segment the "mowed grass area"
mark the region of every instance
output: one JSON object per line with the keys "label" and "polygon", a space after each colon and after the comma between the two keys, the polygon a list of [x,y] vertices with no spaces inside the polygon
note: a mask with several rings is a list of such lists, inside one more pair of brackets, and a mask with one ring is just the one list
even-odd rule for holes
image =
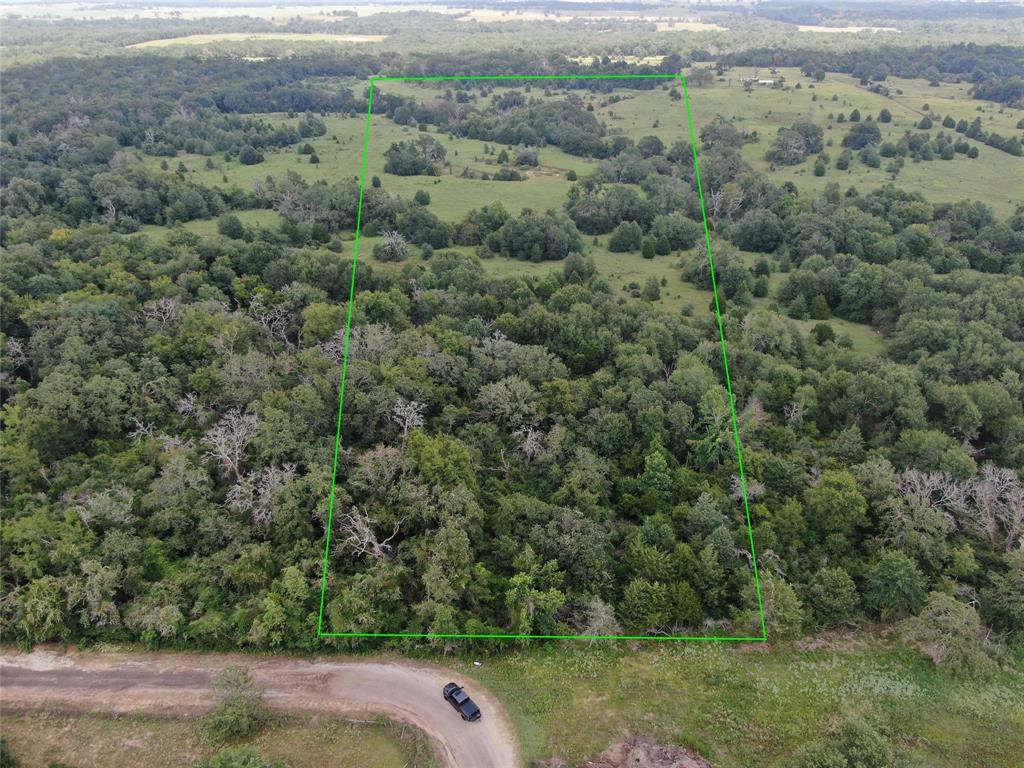
{"label": "mowed grass area", "polygon": [[[233,211],[230,214],[236,216],[245,226],[275,229],[279,227],[282,218],[276,211],[264,209]],[[183,229],[201,236],[213,236],[218,234],[218,219],[208,219],[204,220],[195,220],[180,225]],[[157,241],[163,241],[174,231],[174,227],[170,227],[155,225],[141,225],[139,232]]]}
{"label": "mowed grass area", "polygon": [[[539,210],[560,208],[571,185],[565,176],[571,169],[582,175],[591,172],[592,161],[572,156],[554,147],[544,147],[539,154],[540,168],[524,169],[526,180],[505,182],[459,177],[464,167],[491,175],[501,167],[495,160],[502,145],[488,144],[496,150],[494,155],[484,155],[484,142],[471,139],[455,138],[432,130],[428,133],[444,146],[452,167],[444,169],[441,176],[397,176],[384,173],[385,152],[394,142],[415,140],[421,133],[415,126],[400,126],[383,116],[373,116],[371,124],[367,169],[367,183],[379,175],[385,190],[409,199],[420,189],[430,192],[433,212],[443,220],[456,222],[472,209],[499,201],[514,215],[524,208]],[[282,178],[289,172],[296,173],[309,182],[337,183],[346,179],[359,179],[362,167],[362,154],[366,122],[365,117],[335,117],[326,117],[327,133],[285,149],[264,151],[265,162],[247,166],[219,155],[212,158],[213,169],[207,168],[207,157],[185,154],[168,160],[169,172],[174,172],[183,162],[190,178],[205,186],[227,188],[236,185],[246,190],[270,176]],[[299,155],[296,149],[309,142],[321,162],[312,165],[309,155]],[[290,122],[284,114],[260,115],[272,123]],[[160,170],[161,158],[146,157],[145,162],[152,170]]]}
{"label": "mowed grass area", "polygon": [[[222,748],[203,739],[195,720],[138,716],[68,715],[4,712],[2,735],[20,768],[46,768],[57,761],[76,768],[184,768],[214,755]],[[424,744],[420,744],[420,762],[416,762],[415,744],[402,742],[402,726],[355,724],[337,720],[289,718],[271,726],[246,744],[255,747],[265,756],[283,761],[290,768],[404,768],[434,764],[423,760]],[[405,728],[405,742],[414,739],[412,729]]]}
{"label": "mowed grass area", "polygon": [[230,33],[196,34],[171,38],[156,39],[134,44],[126,47],[136,49],[165,47],[177,45],[207,45],[224,42],[269,41],[280,42],[376,43],[381,42],[387,39],[386,35],[313,33],[287,33],[283,32],[251,33]]}
{"label": "mowed grass area", "polygon": [[990,681],[959,681],[937,672],[916,653],[892,647],[863,633],[838,638],[833,649],[800,651],[793,648],[689,643],[650,644],[630,647],[621,643],[547,645],[482,660],[482,667],[460,662],[460,674],[481,681],[508,706],[527,759],[557,755],[575,767],[630,734],[648,736],[660,742],[698,747],[717,768],[781,767],[800,745],[827,737],[827,729],[845,715],[864,718],[913,759],[910,765],[934,768],[1013,768],[1024,753],[1024,680],[1019,672],[1007,672]]}

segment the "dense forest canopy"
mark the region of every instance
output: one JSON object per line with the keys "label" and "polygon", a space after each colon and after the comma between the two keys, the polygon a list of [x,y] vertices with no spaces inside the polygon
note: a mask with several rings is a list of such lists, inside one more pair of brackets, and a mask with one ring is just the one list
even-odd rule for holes
{"label": "dense forest canopy", "polygon": [[[521,81],[495,92],[468,81],[410,95],[382,88],[374,119],[409,129],[410,138],[383,145],[384,170],[362,189],[349,174],[314,183],[293,172],[258,178],[249,188],[202,184],[175,166],[180,153],[256,166],[280,149],[311,160],[331,118],[366,111],[365,77],[378,71],[431,71],[439,74],[613,71],[621,62],[539,64],[515,55],[425,56],[396,64],[369,56],[253,62],[176,59],[107,57],[87,68],[64,58],[5,72],[2,193],[4,379],[2,619],[5,636],[24,641],[142,639],[150,644],[314,648],[343,347],[340,320],[352,311],[341,453],[327,567],[324,630],[339,632],[761,635],[744,498],[747,499],[771,637],[947,609],[1011,642],[1024,630],[1024,208],[1002,218],[981,202],[940,203],[893,183],[866,192],[832,182],[813,195],[754,170],[744,151],[758,137],[724,116],[702,127],[695,146],[648,128],[633,137],[602,123],[585,97],[655,89],[650,81],[540,87]],[[551,148],[591,162],[557,205],[515,210],[501,204],[502,184],[455,219],[434,212],[429,185],[458,166],[441,139],[496,143],[495,178],[542,172],[538,151]],[[663,259],[675,283],[718,292],[746,476],[742,485],[715,312],[707,303],[670,314],[654,306],[669,279],[651,280],[627,300],[597,267],[592,252],[600,237],[620,259]],[[893,49],[882,55],[892,75],[924,76],[933,60],[982,87],[1019,75],[1020,49],[993,48],[955,55]],[[961,154],[953,134],[908,136],[885,148],[876,115],[859,114],[833,152],[924,162]],[[823,129],[799,120],[772,137],[767,159],[781,165],[826,164]],[[830,323],[842,321],[882,333],[884,350],[866,355]],[[489,266],[507,259],[560,264],[545,274],[497,274]],[[852,61],[793,52],[783,62],[846,72]],[[147,228],[217,218],[216,234]],[[356,220],[374,244],[352,275]],[[963,667],[985,666],[992,651],[978,630],[966,638],[982,652]],[[721,63],[781,64],[754,51]],[[698,183],[704,194],[715,271],[709,264]],[[415,197],[391,191],[408,176],[423,182]],[[680,57],[627,72],[677,71]],[[309,83],[317,77],[350,78],[343,88]]]}

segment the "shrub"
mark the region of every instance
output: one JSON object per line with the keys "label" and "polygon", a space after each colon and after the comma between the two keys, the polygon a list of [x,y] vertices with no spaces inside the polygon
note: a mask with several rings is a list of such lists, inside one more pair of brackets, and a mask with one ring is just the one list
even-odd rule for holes
{"label": "shrub", "polygon": [[262,757],[258,751],[251,747],[224,748],[215,756],[207,760],[194,764],[194,768],[284,768],[284,764],[278,761],[273,761]]}
{"label": "shrub", "polygon": [[260,152],[250,145],[247,145],[243,147],[238,156],[239,162],[245,165],[253,165],[261,163],[264,161],[264,156]]}
{"label": "shrub", "polygon": [[656,301],[660,299],[660,288],[656,277],[650,276],[646,282],[641,295],[644,299],[651,301]]}
{"label": "shrub", "polygon": [[985,674],[994,668],[994,663],[988,652],[984,636],[984,630],[977,612],[974,608],[945,593],[931,592],[921,614],[905,621],[901,628],[904,640],[915,645],[938,666],[947,668],[956,674],[970,676]]}
{"label": "shrub", "polygon": [[253,735],[261,729],[270,716],[262,701],[263,690],[255,684],[250,672],[247,668],[236,666],[229,666],[216,675],[211,683],[211,687],[217,698],[217,703],[213,711],[205,718],[204,725],[209,734],[217,740],[239,739]]}
{"label": "shrub", "polygon": [[219,234],[232,239],[238,240],[243,238],[245,233],[244,225],[236,215],[232,214],[227,214],[220,217],[217,225]]}
{"label": "shrub", "polygon": [[388,231],[383,234],[383,238],[382,242],[376,244],[373,249],[373,255],[375,259],[382,261],[400,261],[405,259],[408,254],[408,243],[404,237],[399,233],[394,231]]}
{"label": "shrub", "polygon": [[821,345],[825,343],[834,341],[836,337],[834,330],[830,324],[826,323],[817,323],[812,329],[811,333],[817,345]]}
{"label": "shrub", "polygon": [[807,745],[798,750],[788,764],[788,768],[891,768],[896,762],[896,756],[891,746],[879,733],[865,723],[855,719],[847,719],[839,725],[826,741]]}

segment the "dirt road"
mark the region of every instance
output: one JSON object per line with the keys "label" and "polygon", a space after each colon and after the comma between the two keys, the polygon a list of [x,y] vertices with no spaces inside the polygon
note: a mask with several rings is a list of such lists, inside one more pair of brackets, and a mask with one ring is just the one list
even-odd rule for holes
{"label": "dirt road", "polygon": [[210,707],[209,680],[219,670],[234,663],[247,666],[265,690],[268,705],[288,711],[347,714],[374,711],[411,724],[429,734],[441,763],[452,768],[516,768],[522,764],[508,718],[494,697],[467,681],[467,689],[485,714],[479,723],[465,723],[442,698],[441,689],[452,678],[451,673],[430,666],[400,662],[345,662],[252,657],[226,654],[101,653],[86,652],[62,654],[38,650],[28,654],[0,653],[0,703],[6,708],[45,709],[49,710],[165,713],[200,712]]}

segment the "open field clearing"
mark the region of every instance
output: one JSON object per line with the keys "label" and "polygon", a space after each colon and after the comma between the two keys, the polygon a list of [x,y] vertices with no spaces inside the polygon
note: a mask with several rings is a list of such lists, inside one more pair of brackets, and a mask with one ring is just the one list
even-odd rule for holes
{"label": "open field clearing", "polygon": [[705,32],[727,32],[728,28],[715,23],[695,21],[675,20],[671,21],[660,21],[656,23],[657,31],[662,32],[675,32],[682,31]]}
{"label": "open field clearing", "polygon": [[337,34],[317,33],[219,33],[217,34],[199,34],[180,37],[152,40],[127,46],[134,49],[163,47],[175,45],[207,45],[222,42],[268,41],[283,42],[319,42],[342,43],[376,43],[388,39],[386,35]]}
{"label": "open field clearing", "polygon": [[[383,4],[370,3],[363,5],[341,4],[307,5],[302,3],[283,5],[233,5],[229,6],[199,5],[192,6],[184,5],[141,7],[132,8],[132,16],[147,19],[185,19],[224,18],[244,16],[282,23],[299,17],[309,19],[322,19],[331,17],[339,12],[365,17],[385,13],[395,13],[422,9],[423,5]],[[96,20],[121,18],[125,16],[124,8],[78,3],[4,3],[0,8],[3,13],[28,17],[86,19]],[[437,13],[456,13],[457,9],[434,5],[430,11]]]}
{"label": "open field clearing", "polygon": [[830,34],[843,34],[841,33],[854,34],[864,32],[877,33],[882,32],[899,33],[899,29],[892,27],[858,26],[841,27],[833,26],[803,25],[797,26],[799,32],[814,32]]}

